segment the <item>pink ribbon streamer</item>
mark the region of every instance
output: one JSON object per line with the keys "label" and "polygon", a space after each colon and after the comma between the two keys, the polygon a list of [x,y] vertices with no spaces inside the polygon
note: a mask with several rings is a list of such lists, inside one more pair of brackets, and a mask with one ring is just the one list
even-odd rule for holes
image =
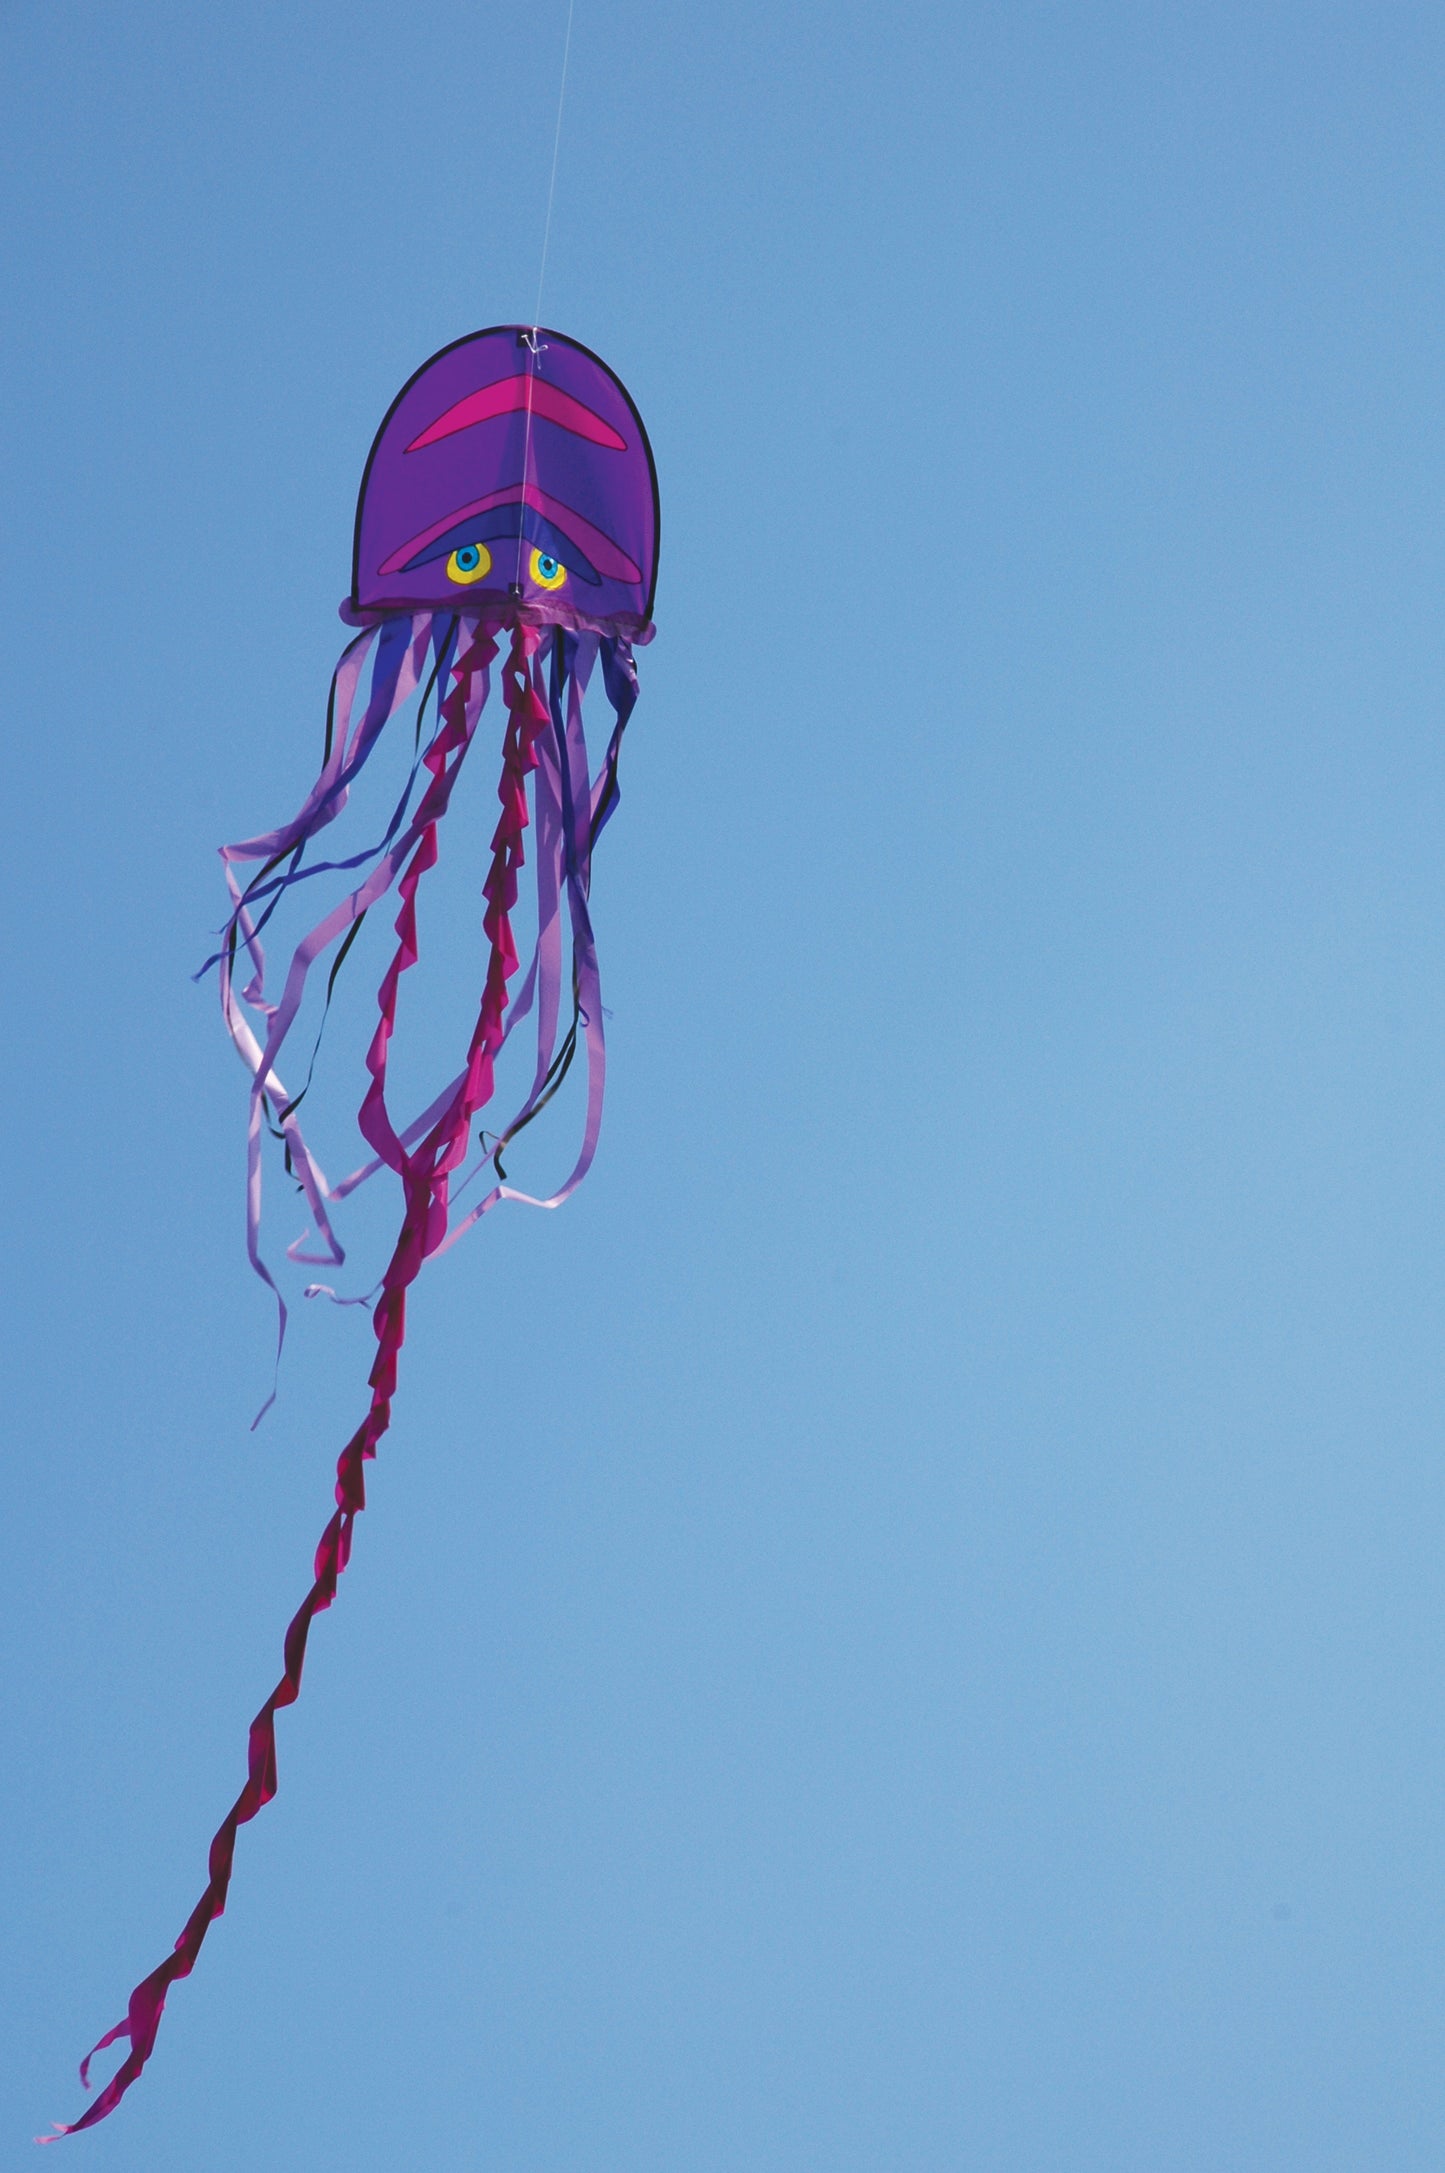
{"label": "pink ribbon streamer", "polygon": [[[326,1252],[303,1252],[299,1240],[291,1256],[309,1264],[341,1264],[345,1254],[330,1224],[325,1204],[331,1192],[290,1106],[275,1067],[304,996],[313,962],[389,890],[420,838],[444,809],[487,693],[485,670],[470,704],[465,735],[449,767],[443,748],[452,749],[445,720],[423,762],[433,780],[407,827],[361,883],[308,933],[295,948],[279,1003],[266,1001],[264,956],[232,873],[234,861],[273,858],[304,834],[304,820],[332,796],[339,809],[349,765],[366,731],[373,737],[384,718],[367,713],[348,750],[347,727],[364,651],[354,644],[336,684],[339,716],[331,758],[296,819],[282,829],[223,850],[236,919],[255,970],[242,996],[267,1018],[265,1046],[259,1044],[235,994],[229,944],[220,959],[220,997],[228,1032],[252,1076],[247,1129],[247,1252],[253,1270],[272,1292],[277,1308],[277,1335],[272,1388],[253,1422],[253,1430],[273,1403],[288,1318],[286,1301],[261,1252],[262,1133],[268,1106],[280,1129]],[[429,614],[416,617],[405,664],[385,709],[387,717],[416,689],[433,623]]]}
{"label": "pink ribbon streamer", "polygon": [[[238,1832],[274,1795],[278,1786],[275,1715],[299,1696],[310,1628],[317,1614],[329,1608],[349,1559],[355,1518],[365,1506],[365,1468],[389,1426],[409,1288],[426,1258],[446,1241],[451,1176],[465,1155],[470,1124],[493,1093],[495,1058],[505,1039],[508,985],[519,963],[511,925],[527,820],[527,779],[538,763],[537,744],[550,718],[530,668],[540,638],[535,627],[515,624],[502,686],[508,715],[498,796],[502,811],[494,834],[483,925],[489,940],[489,967],[464,1070],[444,1108],[415,1149],[407,1149],[386,1105],[387,1054],[395,1023],[400,977],[417,959],[416,890],[437,856],[437,826],[473,737],[485,692],[486,669],[497,649],[492,630],[478,626],[451,671],[456,684],[443,704],[444,725],[424,760],[431,779],[417,817],[421,826],[400,881],[396,948],[378,993],[379,1020],[366,1061],[371,1080],[361,1111],[362,1130],[381,1158],[401,1176],[405,1203],[402,1223],[372,1318],[378,1351],[370,1373],[371,1400],[366,1416],[343,1450],[336,1466],[335,1509],[316,1550],[312,1585],[284,1635],[282,1677],[250,1725],[246,1782],[210,1844],[207,1885],[169,1954],[132,1992],[125,2017],[101,2038],[80,2067],[85,2087],[94,2055],[124,2040],[130,2050],[81,2119],[38,2140],[49,2142],[95,2125],[113,2111],[151,2056],[170,1987],[193,1970],[210,1924],[224,1912]],[[278,1036],[274,1017],[252,1095],[265,1094]],[[575,889],[569,867],[575,941],[578,922]]]}

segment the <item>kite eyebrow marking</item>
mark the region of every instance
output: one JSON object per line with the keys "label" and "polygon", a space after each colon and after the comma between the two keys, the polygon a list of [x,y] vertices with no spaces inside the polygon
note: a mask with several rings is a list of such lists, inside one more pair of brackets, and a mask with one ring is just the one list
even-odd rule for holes
{"label": "kite eyebrow marking", "polygon": [[563,534],[570,534],[596,567],[607,578],[629,584],[641,583],[642,571],[620,546],[571,508],[529,482],[508,485],[476,501],[453,510],[392,552],[376,570],[381,579],[403,570],[409,560],[456,525],[503,503],[526,504],[550,519]]}
{"label": "kite eyebrow marking", "polygon": [[627,450],[626,440],[605,420],[567,392],[543,378],[515,375],[474,390],[439,416],[403,449],[409,454],[487,420],[528,409],[528,388],[532,415],[551,422],[588,441],[608,449]]}
{"label": "kite eyebrow marking", "polygon": [[516,499],[460,520],[429,543],[400,570],[408,573],[472,541],[492,542],[507,538],[524,538],[542,551],[551,554],[580,578],[596,587],[601,579],[575,539],[568,536],[547,517]]}

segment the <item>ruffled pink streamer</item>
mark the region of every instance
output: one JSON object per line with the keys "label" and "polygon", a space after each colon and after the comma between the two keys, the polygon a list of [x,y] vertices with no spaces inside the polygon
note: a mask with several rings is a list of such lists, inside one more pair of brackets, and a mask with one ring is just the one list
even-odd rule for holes
{"label": "ruffled pink streamer", "polygon": [[[266,1017],[266,1041],[260,1046],[236,998],[227,953],[221,959],[221,1003],[231,1038],[252,1076],[247,1133],[247,1252],[252,1268],[271,1291],[277,1307],[276,1372],[279,1366],[289,1316],[285,1299],[261,1252],[262,1138],[267,1105],[273,1108],[325,1253],[292,1250],[292,1257],[310,1264],[341,1264],[345,1254],[330,1224],[325,1203],[331,1191],[287,1102],[275,1066],[303,999],[312,964],[389,889],[420,838],[446,807],[460,762],[487,694],[485,669],[467,703],[467,734],[450,763],[438,750],[451,739],[444,721],[423,761],[433,779],[406,829],[354,890],[327,914],[296,946],[279,1002],[268,1003],[264,993],[264,960],[253,934],[246,938],[257,971],[242,996]],[[418,682],[433,622],[419,617],[390,705],[393,712],[410,696]],[[301,820],[300,816],[286,829],[226,850],[235,858],[271,858],[272,841],[290,834]],[[338,685],[338,745],[344,745],[356,675],[344,690]],[[272,1388],[252,1424],[257,1426],[275,1399],[275,1370]],[[243,929],[248,925],[239,899],[236,911]],[[317,801],[317,787],[306,804]]]}
{"label": "ruffled pink streamer", "polygon": [[[427,618],[413,621],[413,635],[403,669],[387,696],[376,688],[354,735],[351,730],[351,716],[362,669],[375,640],[374,630],[348,647],[334,675],[331,702],[332,730],[329,757],[297,814],[287,825],[220,849],[233,911],[218,963],[219,992],[224,1021],[238,1054],[271,1106],[328,1252],[315,1258],[337,1264],[345,1257],[325,1214],[328,1187],[294,1115],[287,1113],[289,1098],[273,1067],[264,1065],[264,1054],[242,1006],[248,1002],[269,1018],[275,1009],[266,1001],[264,953],[235,871],[238,865],[282,857],[304,838],[327,826],[343,808],[363,739],[373,739],[383,720],[373,713],[384,699],[388,716],[414,692],[432,622]],[[259,1174],[248,1169],[248,1247],[253,1263],[275,1293],[275,1285],[259,1260]],[[248,984],[238,997],[235,985],[232,928],[240,934],[252,970]],[[279,1330],[284,1335],[284,1305]]]}
{"label": "ruffled pink streamer", "polygon": [[[586,1054],[588,1086],[581,1147],[569,1175],[553,1193],[540,1197],[501,1181],[447,1233],[438,1249],[448,1250],[503,1199],[549,1211],[561,1206],[578,1188],[592,1166],[600,1134],[606,1071],[604,1018],[595,943],[590,918],[590,835],[596,795],[589,779],[582,701],[597,649],[596,637],[583,635],[568,684],[562,759],[566,761],[568,792],[558,794],[557,811],[560,823],[564,802],[572,809],[571,830],[563,839],[574,970]],[[500,1136],[504,1141],[533,1112],[552,1056],[549,1044],[546,1062],[539,1062],[530,1096]],[[469,1184],[486,1164],[482,1161],[462,1183]]]}
{"label": "ruffled pink streamer", "polygon": [[[538,902],[538,923],[533,953],[523,982],[508,1012],[504,1043],[537,1004],[537,1049],[533,1085],[509,1130],[534,1106],[545,1082],[555,1049],[561,989],[561,938],[560,903],[563,851],[556,756],[545,733],[537,746],[538,759],[533,783]],[[463,1080],[459,1073],[399,1135],[404,1146],[412,1146],[438,1118]],[[379,1154],[330,1187],[327,1197],[333,1202],[344,1199],[388,1165]],[[310,1257],[288,1246],[288,1257],[304,1260]]]}
{"label": "ruffled pink streamer", "polygon": [[539,637],[535,628],[516,624],[502,686],[508,713],[499,795],[502,811],[493,838],[484,923],[489,942],[488,971],[461,1081],[446,1108],[413,1152],[403,1146],[386,1105],[387,1052],[394,1028],[400,978],[418,956],[415,900],[418,883],[437,858],[437,825],[472,739],[481,702],[476,690],[497,647],[491,631],[480,627],[451,670],[456,684],[443,705],[444,727],[424,760],[432,781],[422,801],[428,817],[399,883],[398,943],[378,994],[379,1020],[367,1059],[371,1081],[362,1108],[362,1128],[378,1153],[403,1179],[403,1222],[372,1317],[378,1350],[369,1377],[371,1406],[337,1461],[334,1512],[317,1547],[311,1587],[287,1629],[283,1649],[283,1675],[250,1726],[246,1783],[211,1841],[207,1885],[167,1958],[133,1989],[124,2019],[106,2033],[81,2065],[83,2085],[95,2054],[125,2040],[130,2050],[83,2117],[43,2141],[92,2127],[109,2114],[141,2073],[154,2047],[169,1988],[193,1970],[209,1926],[225,1909],[239,1828],[271,1800],[277,1789],[276,1713],[299,1697],[310,1625],[331,1604],[349,1559],[355,1518],[365,1506],[365,1467],[389,1425],[405,1325],[406,1294],[426,1258],[445,1241],[451,1175],[465,1155],[469,1127],[493,1092],[495,1058],[504,1038],[509,983],[518,963],[511,923],[527,820],[527,777],[536,765],[536,742],[550,720],[529,668]]}
{"label": "ruffled pink streamer", "polygon": [[[575,1192],[590,1168],[598,1142],[605,1077],[602,1013],[596,960],[586,902],[590,876],[590,830],[604,782],[590,783],[581,705],[597,654],[596,636],[582,636],[569,682],[566,741],[570,803],[576,812],[571,837],[564,836],[561,758],[550,732],[537,741],[533,788],[538,901],[536,942],[526,976],[506,1020],[504,1042],[537,1001],[537,1034],[534,1076],[526,1097],[497,1137],[506,1141],[530,1118],[544,1091],[556,1047],[562,984],[561,899],[565,880],[569,900],[589,1081],[582,1149],[562,1187],[544,1198],[503,1183],[491,1190],[441,1244],[444,1251],[503,1199],[551,1211]],[[402,1146],[410,1147],[438,1120],[462,1080],[458,1077],[399,1136]],[[341,1200],[389,1164],[380,1152],[328,1191],[331,1201]],[[305,1293],[345,1305],[369,1302],[366,1297],[341,1296],[326,1284],[310,1284]],[[491,1158],[487,1150],[454,1188],[453,1198],[471,1187]],[[535,690],[541,699],[545,655],[537,655],[532,665]],[[288,1258],[313,1259],[292,1246]]]}

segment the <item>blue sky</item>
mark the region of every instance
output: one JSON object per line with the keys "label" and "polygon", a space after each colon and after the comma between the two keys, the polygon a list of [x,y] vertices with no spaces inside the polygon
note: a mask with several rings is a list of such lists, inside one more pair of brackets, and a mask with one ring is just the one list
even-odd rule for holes
{"label": "blue sky", "polygon": [[[231,1902],[122,2111],[66,2149],[109,2173],[392,2173],[958,2173],[1433,2173],[1445,2144],[1442,1339],[1442,409],[1445,21],[1427,6],[1027,5],[673,9],[578,0],[543,315],[608,357],[647,417],[663,485],[658,629],[594,886],[612,1057],[601,1157],[565,1214],[498,1216],[426,1275],[352,1568],[280,1732],[281,1796],[242,1838]],[[196,967],[222,910],[216,846],[287,814],[313,769],[362,459],[393,391],[445,340],[533,312],[566,7],[6,5],[0,8],[0,568],[8,612],[5,1649],[0,2157],[82,2106],[73,2067],[190,1910],[363,1396],[365,1321],[303,1308],[267,1425],[270,1317],[242,1255],[243,1080]],[[482,801],[458,810],[398,1059],[422,1083],[465,1030]],[[378,951],[360,959],[317,1090],[343,1167]],[[355,1217],[359,1259],[385,1239],[382,1204]],[[528,1176],[571,1144],[561,1111]]]}

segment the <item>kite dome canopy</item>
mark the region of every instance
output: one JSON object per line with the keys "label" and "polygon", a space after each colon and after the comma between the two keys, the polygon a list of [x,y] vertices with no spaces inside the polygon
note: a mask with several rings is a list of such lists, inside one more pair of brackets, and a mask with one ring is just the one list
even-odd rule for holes
{"label": "kite dome canopy", "polygon": [[357,503],[351,595],[340,609],[348,623],[367,626],[398,612],[462,610],[645,640],[650,636],[660,526],[656,472],[646,431],[625,386],[591,350],[554,331],[512,324],[470,334],[439,351],[414,374],[393,402],[371,447]]}

